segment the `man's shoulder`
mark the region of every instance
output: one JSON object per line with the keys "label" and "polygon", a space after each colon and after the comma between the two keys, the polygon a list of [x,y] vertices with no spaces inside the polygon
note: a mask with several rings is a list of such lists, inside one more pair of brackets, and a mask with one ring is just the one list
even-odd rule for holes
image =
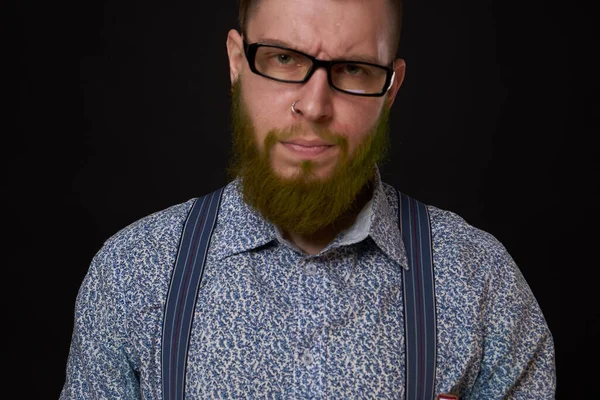
{"label": "man's shoulder", "polygon": [[430,216],[432,231],[432,238],[438,250],[445,252],[479,259],[496,260],[506,260],[510,257],[504,245],[491,233],[475,226],[467,221],[457,213],[430,205],[427,207]]}
{"label": "man's shoulder", "polygon": [[176,256],[181,234],[186,218],[195,199],[190,200],[170,206],[138,219],[121,229],[106,240],[94,256],[88,270],[87,277],[88,285],[101,285],[98,290],[116,290],[120,293],[129,293],[129,299],[137,299],[161,296],[165,290]]}
{"label": "man's shoulder", "polygon": [[163,241],[178,241],[186,218],[196,198],[192,198],[187,201],[172,205],[168,207],[147,215],[129,224],[118,231],[105,241],[103,248],[117,251],[120,250],[130,251],[142,247],[153,247],[160,246]]}
{"label": "man's shoulder", "polygon": [[[429,204],[425,203],[430,219],[431,232],[434,251],[446,254],[446,258],[453,259],[463,257],[483,259],[506,260],[510,258],[505,247],[493,234],[478,227],[470,223],[458,213]],[[389,200],[393,206],[397,211],[397,189],[385,183],[384,187]]]}
{"label": "man's shoulder", "polygon": [[[172,257],[176,255],[187,218],[195,202],[200,198],[218,192],[214,191],[198,197],[194,197],[182,202],[174,204],[165,208],[142,217],[127,225],[108,238],[97,253],[95,258],[102,258],[113,263],[117,261],[125,260],[129,263],[152,258]],[[232,185],[230,184],[225,187],[224,197],[231,197]]]}

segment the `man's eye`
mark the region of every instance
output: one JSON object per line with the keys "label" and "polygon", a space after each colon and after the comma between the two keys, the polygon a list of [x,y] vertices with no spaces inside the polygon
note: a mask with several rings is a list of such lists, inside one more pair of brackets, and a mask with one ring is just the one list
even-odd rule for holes
{"label": "man's eye", "polygon": [[350,75],[356,75],[365,74],[367,71],[363,68],[361,66],[350,64],[346,64],[344,68],[343,72]]}
{"label": "man's eye", "polygon": [[276,60],[281,64],[288,64],[292,62],[293,61],[293,57],[288,54],[279,54],[276,56]]}

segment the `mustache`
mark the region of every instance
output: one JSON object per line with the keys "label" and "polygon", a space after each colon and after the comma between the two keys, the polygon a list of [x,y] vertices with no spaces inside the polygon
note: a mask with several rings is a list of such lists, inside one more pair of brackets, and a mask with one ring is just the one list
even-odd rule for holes
{"label": "mustache", "polygon": [[286,129],[271,129],[267,134],[265,141],[265,149],[270,150],[277,142],[315,142],[319,145],[336,145],[341,147],[345,151],[348,147],[348,140],[346,136],[326,128],[313,128],[309,130],[298,124]]}

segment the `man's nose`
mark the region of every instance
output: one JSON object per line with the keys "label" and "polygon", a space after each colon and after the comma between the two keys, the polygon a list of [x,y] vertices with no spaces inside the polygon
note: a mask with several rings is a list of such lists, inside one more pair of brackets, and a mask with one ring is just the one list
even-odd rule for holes
{"label": "man's nose", "polygon": [[333,113],[333,106],[332,102],[334,94],[334,90],[329,84],[326,68],[318,68],[313,74],[308,81],[301,86],[298,98],[294,108],[298,114],[311,121],[317,122],[326,120],[332,117]]}

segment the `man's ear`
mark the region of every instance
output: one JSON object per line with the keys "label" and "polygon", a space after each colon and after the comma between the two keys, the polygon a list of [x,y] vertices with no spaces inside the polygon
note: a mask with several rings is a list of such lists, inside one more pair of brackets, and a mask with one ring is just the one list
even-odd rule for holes
{"label": "man's ear", "polygon": [[406,64],[403,59],[396,59],[394,63],[394,69],[395,73],[394,80],[391,87],[388,92],[387,97],[387,104],[388,108],[391,108],[396,96],[399,89],[404,79],[405,75]]}
{"label": "man's ear", "polygon": [[230,78],[232,86],[236,82],[240,75],[243,65],[245,58],[243,40],[242,36],[234,29],[232,29],[228,32],[226,44],[229,61],[230,73]]}

